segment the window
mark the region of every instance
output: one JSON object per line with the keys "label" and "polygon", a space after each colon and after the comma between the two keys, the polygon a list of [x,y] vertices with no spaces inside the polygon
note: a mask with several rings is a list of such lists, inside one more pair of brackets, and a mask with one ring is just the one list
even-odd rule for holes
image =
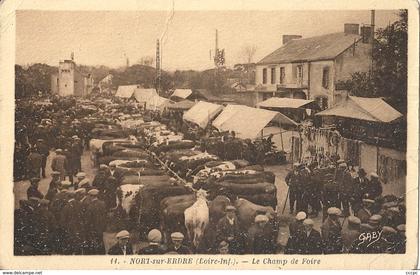
{"label": "window", "polygon": [[267,70],[268,69],[264,68],[262,74],[262,80],[263,84],[267,84]]}
{"label": "window", "polygon": [[303,79],[303,67],[302,65],[298,65],[297,68],[297,80],[300,81]]}
{"label": "window", "polygon": [[285,81],[285,67],[280,67],[280,84],[283,84]]}
{"label": "window", "polygon": [[275,70],[276,70],[275,68],[271,68],[271,84],[275,84],[276,83],[276,79]]}
{"label": "window", "polygon": [[326,67],[323,69],[322,80],[322,86],[326,89],[330,88],[329,87],[329,69],[330,68]]}

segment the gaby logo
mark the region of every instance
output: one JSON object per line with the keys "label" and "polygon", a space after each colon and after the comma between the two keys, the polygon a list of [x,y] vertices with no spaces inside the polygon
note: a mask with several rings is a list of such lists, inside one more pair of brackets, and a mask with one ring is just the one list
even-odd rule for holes
{"label": "gaby logo", "polygon": [[368,247],[380,240],[382,234],[382,230],[378,231],[366,232],[360,234],[358,240],[360,241],[358,244],[358,246],[364,245],[364,246]]}

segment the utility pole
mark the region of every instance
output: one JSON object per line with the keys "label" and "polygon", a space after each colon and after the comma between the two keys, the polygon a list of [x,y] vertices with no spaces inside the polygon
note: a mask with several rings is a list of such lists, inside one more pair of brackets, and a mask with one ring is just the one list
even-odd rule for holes
{"label": "utility pole", "polygon": [[156,89],[158,92],[159,93],[161,89],[161,65],[160,48],[160,43],[159,39],[157,39],[156,44]]}
{"label": "utility pole", "polygon": [[371,74],[373,74],[374,68],[374,53],[373,55],[374,49],[374,44],[375,38],[374,40],[375,30],[375,10],[371,10],[371,33],[370,37],[371,51]]}

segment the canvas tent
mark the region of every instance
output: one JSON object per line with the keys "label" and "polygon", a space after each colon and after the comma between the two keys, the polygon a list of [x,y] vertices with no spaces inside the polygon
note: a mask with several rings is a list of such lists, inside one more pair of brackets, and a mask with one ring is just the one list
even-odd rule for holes
{"label": "canvas tent", "polygon": [[134,90],[134,96],[139,103],[144,104],[146,109],[149,110],[161,110],[165,107],[167,102],[168,102],[168,99],[163,97],[159,96],[155,89],[151,88],[147,89],[141,88]]}
{"label": "canvas tent", "polygon": [[184,113],[183,118],[184,120],[197,124],[199,127],[204,129],[208,124],[223,108],[223,106],[216,104],[206,102],[202,101],[199,101],[199,102],[186,112]]}
{"label": "canvas tent", "polygon": [[286,108],[299,109],[297,108],[304,109],[315,109],[319,108],[317,104],[314,100],[297,99],[291,98],[285,98],[273,97],[268,99],[257,104],[258,107],[265,108]]}
{"label": "canvas tent", "polygon": [[339,104],[329,109],[323,111],[316,114],[318,116],[333,116],[338,117],[351,118],[355,119],[375,122],[388,123],[396,120],[404,116],[380,98],[367,98],[351,96],[348,96]]}
{"label": "canvas tent", "polygon": [[171,96],[172,97],[177,97],[182,99],[186,99],[192,94],[192,90],[190,89],[175,89],[175,90]]}
{"label": "canvas tent", "polygon": [[236,137],[244,139],[256,139],[264,127],[266,127],[268,123],[274,120],[281,122],[295,125],[296,123],[280,113],[272,111],[254,108],[242,105],[228,105],[218,117],[214,121],[212,125],[220,131],[235,131]]}
{"label": "canvas tent", "polygon": [[142,88],[141,87],[141,86],[137,84],[135,85],[124,85],[118,86],[118,87],[117,91],[115,95],[116,97],[127,98],[131,98],[133,95],[136,89]]}

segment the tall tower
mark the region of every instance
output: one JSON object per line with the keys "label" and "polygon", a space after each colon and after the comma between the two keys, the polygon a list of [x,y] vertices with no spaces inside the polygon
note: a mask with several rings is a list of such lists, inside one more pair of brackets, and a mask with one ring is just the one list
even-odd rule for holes
{"label": "tall tower", "polygon": [[215,48],[214,59],[214,63],[217,69],[218,68],[223,67],[225,63],[225,54],[224,49],[221,49],[221,51],[218,47],[218,31],[216,28],[215,39]]}

